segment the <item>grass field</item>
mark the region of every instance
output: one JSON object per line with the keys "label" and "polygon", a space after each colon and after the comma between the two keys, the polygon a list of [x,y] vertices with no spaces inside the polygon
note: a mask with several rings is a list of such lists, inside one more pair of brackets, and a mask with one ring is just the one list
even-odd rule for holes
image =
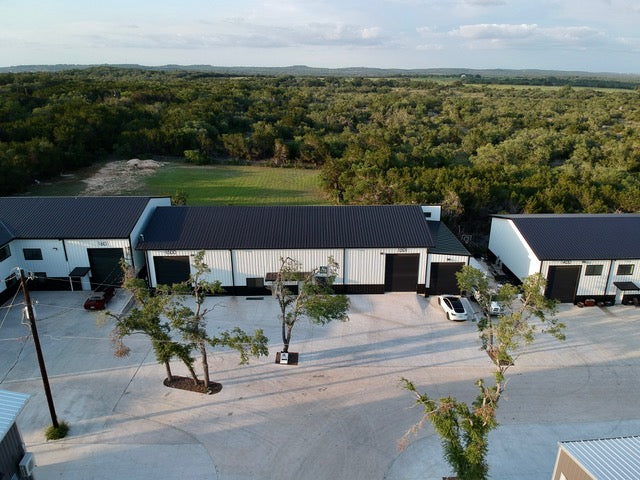
{"label": "grass field", "polygon": [[320,188],[320,179],[318,170],[288,169],[280,169],[257,166],[193,166],[181,164],[173,164],[160,169],[153,175],[145,179],[147,193],[155,195],[173,194],[177,191],[185,191],[188,195],[188,204],[193,205],[308,205],[329,203]]}
{"label": "grass field", "polygon": [[[24,195],[58,196],[69,195],[172,195],[179,191],[185,191],[188,196],[188,204],[193,205],[316,205],[329,203],[320,186],[320,178],[318,170],[269,168],[261,166],[230,166],[226,165],[204,166],[196,166],[174,161],[170,161],[149,177],[137,177],[129,172],[107,177],[100,173],[108,162],[100,162],[67,175],[33,186]],[[100,183],[104,183],[104,190],[97,193],[86,193],[87,181],[99,174]]]}

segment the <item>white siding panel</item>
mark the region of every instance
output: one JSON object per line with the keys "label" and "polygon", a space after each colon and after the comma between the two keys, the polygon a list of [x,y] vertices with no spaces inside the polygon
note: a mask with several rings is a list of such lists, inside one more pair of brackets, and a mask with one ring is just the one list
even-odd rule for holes
{"label": "white siding panel", "polygon": [[341,249],[293,250],[234,250],[234,274],[236,286],[246,286],[246,278],[264,277],[267,272],[277,272],[281,264],[281,258],[291,257],[301,263],[301,267],[303,271],[309,271],[317,268],[321,266],[327,265],[329,257],[333,257],[340,267],[338,273],[335,283],[342,283],[343,252]]}
{"label": "white siding panel", "polygon": [[502,262],[515,275],[522,280],[526,277],[539,271],[541,264],[521,234],[510,219],[492,218],[489,244],[489,248]]}
{"label": "white siding panel", "polygon": [[[583,266],[581,272],[577,291],[576,295],[580,296],[585,295],[604,295],[605,293],[607,282],[607,276],[609,273],[610,261],[603,261],[600,260],[596,261],[587,261],[579,262]],[[587,265],[602,265],[602,271],[601,275],[585,275]]]}
{"label": "white siding panel", "polygon": [[[208,281],[220,281],[223,286],[232,286],[231,259],[230,250],[215,250],[211,251],[205,251],[204,261],[211,270],[210,275],[205,279]],[[154,262],[153,257],[186,256],[193,257],[199,252],[196,250],[161,250],[157,251],[147,251],[149,282],[152,287],[157,287],[157,282]],[[194,273],[193,265],[190,266],[191,273]]]}
{"label": "white siding panel", "polygon": [[[613,261],[609,283],[607,289],[607,295],[615,295],[618,290],[613,284],[615,282],[632,282],[640,287],[640,259],[636,260],[619,260]],[[615,275],[620,264],[625,265],[631,264],[634,265],[632,275]]]}
{"label": "white siding panel", "polygon": [[[577,296],[604,295],[607,279],[607,275],[609,272],[609,261],[583,261],[575,260],[571,261],[544,261],[541,273],[544,277],[548,278],[549,267],[554,266],[577,266],[581,267],[580,275],[578,281],[578,287],[576,293]],[[595,276],[592,275],[588,276],[585,275],[586,269],[586,265],[603,265],[603,270],[601,275]]]}
{"label": "white siding panel", "polygon": [[88,254],[87,250],[97,248],[121,248],[126,261],[131,265],[131,252],[128,238],[126,239],[106,239],[102,240],[90,239],[82,239],[64,240],[67,253],[70,270],[76,267],[90,267]]}
{"label": "white siding panel", "polygon": [[390,249],[378,248],[380,249],[346,249],[345,279],[344,283],[352,285],[384,285],[385,279],[386,254],[420,254],[418,283],[424,284],[427,266],[427,250],[418,248],[404,248],[400,249],[396,248]]}
{"label": "white siding panel", "polygon": [[[48,277],[63,277],[68,276],[70,270],[66,261],[62,241],[56,240],[14,240],[10,246],[12,255],[7,261],[12,260],[13,265],[21,268],[26,272],[45,272]],[[24,260],[23,248],[34,248],[41,249],[43,260]]]}
{"label": "white siding panel", "polygon": [[346,252],[346,258],[344,278],[344,283],[351,285],[383,285],[385,280],[385,257],[383,249],[348,249]]}

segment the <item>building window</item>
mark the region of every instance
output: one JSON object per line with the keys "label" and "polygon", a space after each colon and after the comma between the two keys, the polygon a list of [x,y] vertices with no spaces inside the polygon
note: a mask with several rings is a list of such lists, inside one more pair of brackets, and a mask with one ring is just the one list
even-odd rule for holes
{"label": "building window", "polygon": [[634,265],[632,264],[622,264],[618,265],[616,274],[619,275],[632,275],[634,270]]}
{"label": "building window", "polygon": [[25,260],[42,260],[43,258],[41,249],[37,248],[23,248],[23,253]]}
{"label": "building window", "polygon": [[246,278],[246,286],[252,288],[263,288],[264,286],[264,278],[260,277],[256,277],[252,278]]}
{"label": "building window", "polygon": [[14,273],[12,273],[12,274],[5,278],[5,284],[7,289],[12,287],[13,286],[18,283],[18,279],[16,274]]}
{"label": "building window", "polygon": [[11,253],[9,245],[6,245],[1,248],[0,249],[0,263],[11,256]]}
{"label": "building window", "polygon": [[588,276],[598,276],[602,275],[603,267],[603,265],[588,265],[586,266],[585,275]]}

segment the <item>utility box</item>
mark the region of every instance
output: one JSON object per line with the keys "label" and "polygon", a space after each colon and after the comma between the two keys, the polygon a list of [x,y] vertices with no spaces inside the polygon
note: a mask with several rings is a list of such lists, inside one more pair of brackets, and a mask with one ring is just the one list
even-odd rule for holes
{"label": "utility box", "polygon": [[284,364],[288,364],[289,356],[290,355],[286,352],[280,352],[280,362],[278,363]]}
{"label": "utility box", "polygon": [[20,474],[20,478],[24,480],[29,480],[33,478],[33,471],[35,464],[35,460],[33,454],[29,452],[26,452],[19,464]]}

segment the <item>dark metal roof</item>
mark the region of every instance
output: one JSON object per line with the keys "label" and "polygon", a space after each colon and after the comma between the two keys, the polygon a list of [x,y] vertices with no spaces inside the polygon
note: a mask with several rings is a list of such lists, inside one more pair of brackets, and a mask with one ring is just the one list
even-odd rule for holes
{"label": "dark metal roof", "polygon": [[439,221],[427,221],[428,226],[435,244],[430,250],[430,253],[440,254],[455,255],[470,256],[469,252],[445,224]]}
{"label": "dark metal roof", "polygon": [[[35,239],[70,239],[125,238],[129,236],[148,203],[151,197],[0,197],[0,221],[12,238]],[[2,231],[0,227],[0,243],[3,237]]]}
{"label": "dark metal roof", "polygon": [[10,231],[5,227],[1,220],[0,221],[0,247],[1,247],[8,243],[14,238]]}
{"label": "dark metal roof", "polygon": [[195,207],[174,207],[157,207],[151,218],[138,248],[145,250],[238,249],[327,248],[431,247],[433,243],[427,223],[419,206],[317,206],[233,207],[229,206]]}
{"label": "dark metal roof", "polygon": [[495,215],[496,218],[510,219],[514,223],[536,255],[539,260],[579,260],[640,259],[640,214],[535,214],[533,215]]}

